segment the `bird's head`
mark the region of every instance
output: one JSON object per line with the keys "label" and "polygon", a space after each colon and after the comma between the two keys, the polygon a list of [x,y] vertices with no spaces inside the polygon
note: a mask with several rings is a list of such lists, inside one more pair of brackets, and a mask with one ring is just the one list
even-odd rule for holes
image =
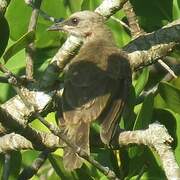
{"label": "bird's head", "polygon": [[48,28],[49,31],[62,31],[74,36],[84,38],[91,36],[94,32],[98,31],[98,28],[103,26],[104,22],[104,21],[103,17],[99,14],[91,11],[81,11],[73,14],[66,20],[57,23]]}

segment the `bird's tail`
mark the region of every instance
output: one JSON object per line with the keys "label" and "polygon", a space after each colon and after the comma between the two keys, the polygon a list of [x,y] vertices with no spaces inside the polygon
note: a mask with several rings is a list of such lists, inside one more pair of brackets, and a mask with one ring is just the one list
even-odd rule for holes
{"label": "bird's tail", "polygon": [[[90,127],[89,123],[82,122],[78,122],[80,123],[74,125],[70,124],[66,127],[67,138],[68,137],[70,141],[70,142],[76,145],[89,154],[90,153],[89,146],[89,133]],[[73,149],[67,146],[67,147],[64,148],[64,152],[63,161],[64,166],[67,170],[71,171],[73,170],[81,167],[83,163],[82,160],[82,158],[77,155]]]}
{"label": "bird's tail", "polygon": [[127,98],[130,85],[129,80],[122,80],[122,82],[120,83],[118,83],[122,86],[121,90],[120,88],[116,90],[120,90],[115,93],[115,94],[111,103],[107,106],[108,110],[103,114],[101,121],[102,121],[100,133],[101,140],[106,144],[109,145],[113,139],[112,139],[114,136],[118,127],[120,120],[120,116],[121,118],[124,109],[126,100]]}

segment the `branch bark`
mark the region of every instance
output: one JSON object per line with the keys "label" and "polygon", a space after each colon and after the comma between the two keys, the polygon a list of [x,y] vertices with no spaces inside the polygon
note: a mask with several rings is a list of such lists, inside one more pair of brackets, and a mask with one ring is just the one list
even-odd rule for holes
{"label": "branch bark", "polygon": [[120,133],[119,138],[119,143],[120,145],[139,144],[147,145],[149,147],[155,150],[158,154],[160,158],[166,175],[169,180],[178,179],[180,179],[180,169],[176,161],[174,156],[173,151],[169,144],[173,141],[172,137],[168,134],[167,130],[164,126],[157,123],[156,123],[149,125],[149,128],[145,130],[127,131]]}

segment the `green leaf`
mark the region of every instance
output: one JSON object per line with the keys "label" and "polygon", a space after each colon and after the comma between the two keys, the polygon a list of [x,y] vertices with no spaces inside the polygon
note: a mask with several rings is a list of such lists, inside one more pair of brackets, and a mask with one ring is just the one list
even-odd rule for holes
{"label": "green leaf", "polygon": [[[35,45],[36,43],[36,48],[40,48],[55,47],[60,47],[60,46],[64,41],[64,34],[57,32],[54,31],[54,32],[47,31],[47,28],[52,25],[52,23],[46,20],[45,20],[40,16],[39,15],[38,22],[36,32],[36,38]],[[51,3],[48,2],[50,1],[42,1],[41,9],[45,12],[53,17],[58,18],[65,18],[67,17],[66,12],[67,11],[63,3],[63,1],[55,0],[51,0]]]}
{"label": "green leaf", "polygon": [[73,179],[72,173],[65,170],[63,165],[63,161],[62,157],[55,155],[50,154],[48,157],[49,160],[57,175],[61,178],[67,180],[65,179],[69,179],[69,180]]}
{"label": "green leaf", "polygon": [[3,15],[3,14],[0,13],[0,40],[1,38],[0,45],[0,57],[1,57],[5,50],[8,43],[9,35],[9,26],[7,22],[7,21]]}
{"label": "green leaf", "polygon": [[179,114],[175,114],[174,112],[174,116],[176,119],[176,124],[177,122],[176,131],[178,141],[177,139],[177,145],[175,151],[176,161],[177,159],[178,164],[180,164],[180,140],[179,142],[180,136],[180,132],[179,134],[180,130],[180,115]]}
{"label": "green leaf", "polygon": [[169,108],[173,110],[175,112],[180,114],[180,89],[177,88],[166,82],[162,82],[164,83],[160,83],[158,87],[159,93],[160,95],[164,100]]}
{"label": "green leaf", "polygon": [[135,121],[134,127],[133,128],[134,130],[139,129],[147,128],[151,121],[153,110],[154,96],[153,94],[149,94],[145,99],[143,103],[140,111],[139,112]]}
{"label": "green leaf", "polygon": [[0,156],[0,177],[2,177],[3,170],[4,158],[4,154],[1,153]]}
{"label": "green leaf", "polygon": [[6,17],[8,21],[10,28],[10,35],[11,39],[15,41],[19,39],[22,35],[26,33],[28,29],[29,20],[31,15],[32,9],[32,8],[27,6],[24,1],[20,0],[14,0],[13,2],[12,0],[8,7],[6,13]]}
{"label": "green leaf", "polygon": [[[124,32],[124,28],[120,25],[119,24],[119,23],[111,19],[109,19],[107,23],[107,24],[110,28],[112,32],[115,39],[115,41],[117,44],[117,45],[122,47],[123,46],[129,42],[130,41],[130,37],[129,35],[125,30]],[[119,35],[120,34],[122,35]]]}
{"label": "green leaf", "polygon": [[180,0],[177,0],[178,6],[180,9]]}
{"label": "green leaf", "polygon": [[129,174],[127,178],[125,179],[130,180],[128,179],[133,180],[141,179],[144,180],[162,180],[166,179],[164,172],[161,166],[159,165],[154,157],[154,155],[151,150],[147,147],[144,147],[144,149],[143,153],[138,156],[132,158],[129,164]]}
{"label": "green leaf", "polygon": [[31,31],[29,32],[24,35],[18,40],[10,47],[8,48],[3,56],[3,58],[5,62],[5,63],[13,56],[28,45],[29,44],[34,41],[35,37],[35,32],[33,31]]}
{"label": "green leaf", "polygon": [[[11,31],[10,30],[10,35],[11,39],[15,41],[17,40],[27,32],[30,18],[32,12],[32,8],[26,5],[23,0],[14,0],[13,2],[12,0],[7,10],[6,15]],[[58,35],[61,33],[55,32],[47,32],[46,30],[52,23],[46,20],[45,20],[40,16],[39,15],[38,20],[36,32],[36,39],[35,43],[36,47],[41,48],[47,47],[50,46],[60,46],[61,44],[61,36]],[[54,17],[59,18],[65,18],[66,16],[66,9],[64,6],[63,1],[55,0],[51,0],[51,2],[47,1],[42,1],[41,9],[48,14]]]}
{"label": "green leaf", "polygon": [[78,11],[82,10],[81,9],[81,4],[82,0],[75,0],[77,1],[73,0],[64,0],[64,5],[69,7],[69,8],[71,12],[72,13]]}
{"label": "green leaf", "polygon": [[10,162],[10,175],[9,180],[16,180],[20,171],[21,167],[22,157],[20,152],[19,151],[17,152],[18,151],[14,151],[9,154],[11,155]]}
{"label": "green leaf", "polygon": [[83,1],[81,5],[81,10],[86,10],[90,9],[90,0],[83,0]]}
{"label": "green leaf", "polygon": [[179,12],[180,4],[180,0],[174,0],[173,3],[173,19],[177,19],[180,18],[180,10]]}
{"label": "green leaf", "polygon": [[139,77],[135,86],[136,97],[140,95],[140,94],[144,88],[148,80],[149,76],[149,69],[148,68],[144,68],[143,71]]}
{"label": "green leaf", "polygon": [[135,1],[137,0],[131,0],[131,2],[136,13],[139,17],[140,26],[141,25],[144,29],[145,27],[145,31],[150,32],[159,28],[162,27],[163,23],[163,21],[172,21],[172,11],[173,1],[171,0],[155,0],[147,1],[141,0]]}

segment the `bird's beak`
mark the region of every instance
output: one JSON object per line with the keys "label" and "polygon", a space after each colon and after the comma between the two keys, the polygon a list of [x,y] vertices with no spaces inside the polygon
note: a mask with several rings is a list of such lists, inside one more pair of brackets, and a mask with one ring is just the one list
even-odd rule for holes
{"label": "bird's beak", "polygon": [[63,31],[63,27],[64,25],[63,21],[61,22],[59,22],[54,24],[47,29],[47,31]]}

